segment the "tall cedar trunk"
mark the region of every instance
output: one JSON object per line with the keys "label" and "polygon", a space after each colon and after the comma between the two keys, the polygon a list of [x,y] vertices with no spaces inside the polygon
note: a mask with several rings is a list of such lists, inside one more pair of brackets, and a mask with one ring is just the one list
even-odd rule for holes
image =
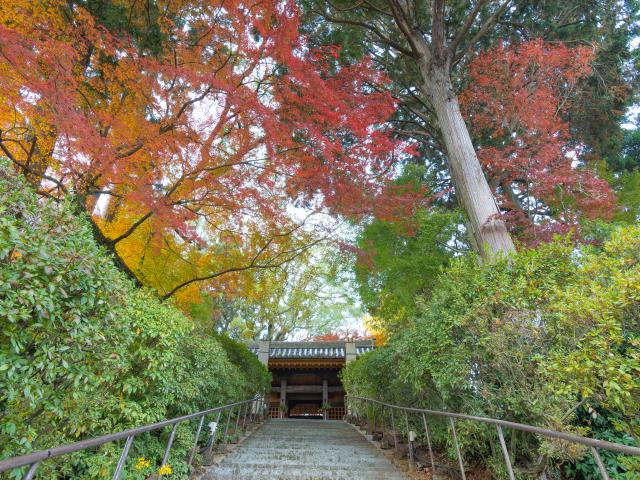
{"label": "tall cedar trunk", "polygon": [[460,110],[458,100],[453,90],[449,77],[447,66],[437,67],[431,64],[429,69],[420,69],[424,79],[423,92],[428,97],[436,115],[447,153],[450,173],[461,205],[467,214],[472,236],[481,256],[485,259],[489,259],[497,254],[513,252],[515,248],[478,159],[463,117]]}

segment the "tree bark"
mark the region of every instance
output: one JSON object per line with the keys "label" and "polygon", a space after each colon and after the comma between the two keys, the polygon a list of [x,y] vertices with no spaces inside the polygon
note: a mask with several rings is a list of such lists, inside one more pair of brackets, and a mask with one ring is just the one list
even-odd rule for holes
{"label": "tree bark", "polygon": [[90,212],[87,211],[86,196],[78,194],[74,196],[74,204],[76,211],[79,216],[86,216],[90,224],[94,239],[96,243],[104,248],[111,257],[115,267],[127,276],[131,280],[132,280],[136,287],[142,287],[142,283],[133,270],[131,270],[122,257],[117,252],[115,243],[108,240],[100,228],[95,222],[91,216]]}
{"label": "tree bark", "polygon": [[[457,52],[462,40],[475,20],[480,9],[474,8],[452,41],[448,43],[445,0],[431,0],[431,32],[428,38],[416,18],[416,4],[401,0],[393,1],[389,0],[388,5],[400,32],[404,35],[411,50],[410,56],[418,68],[421,82],[417,85],[425,99],[434,111],[448,158],[449,169],[459,202],[467,215],[471,235],[481,257],[487,261],[499,255],[514,252],[515,248],[478,159],[467,128],[460,110],[458,100],[451,82],[451,66],[463,52]],[[511,0],[502,0],[499,6],[474,35],[471,40],[472,45],[486,32],[508,5]]]}
{"label": "tree bark", "polygon": [[447,65],[436,66],[432,63],[420,69],[423,80],[422,93],[428,97],[436,115],[447,153],[449,168],[459,201],[468,216],[470,232],[482,258],[488,260],[500,254],[510,254],[515,248],[478,159],[451,83]]}

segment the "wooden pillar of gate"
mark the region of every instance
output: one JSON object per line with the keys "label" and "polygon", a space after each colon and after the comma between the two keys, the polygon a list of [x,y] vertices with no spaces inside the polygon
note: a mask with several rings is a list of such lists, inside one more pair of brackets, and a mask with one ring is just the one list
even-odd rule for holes
{"label": "wooden pillar of gate", "polygon": [[[325,379],[323,379],[323,383],[322,388],[323,386],[322,395],[322,406],[323,408],[327,406],[328,404],[328,381],[325,377]],[[328,417],[328,411],[325,409],[323,409],[323,417],[325,421]]]}
{"label": "wooden pillar of gate", "polygon": [[283,377],[281,380],[280,397],[280,418],[285,418],[286,399],[287,379]]}

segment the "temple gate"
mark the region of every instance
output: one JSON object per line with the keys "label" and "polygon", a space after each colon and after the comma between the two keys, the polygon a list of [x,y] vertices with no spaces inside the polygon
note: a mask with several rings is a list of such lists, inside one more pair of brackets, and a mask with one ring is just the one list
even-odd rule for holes
{"label": "temple gate", "polygon": [[268,400],[269,414],[270,418],[311,418],[341,420],[345,414],[344,391],[339,374],[347,362],[354,360],[360,355],[375,348],[375,340],[359,340],[355,341],[268,342],[263,340],[248,346],[268,368],[272,375],[272,387]]}

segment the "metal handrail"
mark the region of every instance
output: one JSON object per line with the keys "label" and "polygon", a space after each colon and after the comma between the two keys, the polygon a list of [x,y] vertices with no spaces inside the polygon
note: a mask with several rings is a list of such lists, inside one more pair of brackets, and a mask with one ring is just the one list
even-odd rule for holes
{"label": "metal handrail", "polygon": [[[397,440],[395,436],[395,423],[393,411],[400,411],[404,413],[406,426],[408,435],[409,428],[407,414],[418,414],[422,416],[432,465],[435,468],[431,443],[431,438],[426,417],[435,416],[449,418],[462,478],[465,479],[464,465],[457,438],[454,419],[461,419],[479,422],[496,426],[497,431],[510,479],[514,480],[513,468],[504,439],[502,427],[541,435],[545,437],[553,438],[584,445],[590,448],[602,476],[606,480],[610,479],[598,452],[598,448],[630,455],[640,455],[640,448],[581,436],[519,423],[491,418],[468,415],[450,412],[416,408],[396,405],[365,397],[345,395],[345,404],[348,408],[348,413],[360,420],[363,407],[367,409],[367,422],[370,427],[369,404],[381,406],[383,410],[383,422],[384,420],[384,408],[389,408],[391,412],[394,435],[394,442],[397,447]],[[375,424],[375,410],[374,412],[374,426]]]}
{"label": "metal handrail", "polygon": [[225,439],[233,409],[238,407],[236,426],[239,426],[241,409],[244,408],[244,418],[241,426],[246,429],[246,419],[248,414],[257,411],[261,411],[263,417],[266,403],[264,397],[257,396],[253,398],[175,418],[151,424],[77,442],[6,459],[0,461],[0,473],[26,466],[30,467],[22,480],[32,480],[38,467],[42,461],[116,441],[127,439],[114,473],[113,480],[119,480],[123,470],[131,446],[135,437],[140,434],[161,429],[168,426],[173,426],[163,458],[162,465],[166,464],[174,440],[177,427],[180,423],[194,419],[200,419],[192,449],[189,456],[188,465],[192,463],[198,443],[205,417],[211,414],[217,413],[217,423],[223,411],[229,411],[227,422],[224,433]]}

